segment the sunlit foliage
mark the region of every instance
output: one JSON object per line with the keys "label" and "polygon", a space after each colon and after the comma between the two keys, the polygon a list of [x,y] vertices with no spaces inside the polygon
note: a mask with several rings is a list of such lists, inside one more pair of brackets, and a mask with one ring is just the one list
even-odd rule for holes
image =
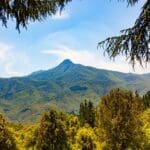
{"label": "sunlit foliage", "polygon": [[96,149],[98,150],[98,141],[96,136],[92,128],[88,127],[83,127],[79,129],[75,137],[75,145],[73,145],[73,150],[96,150]]}
{"label": "sunlit foliage", "polygon": [[54,110],[51,110],[43,116],[40,122],[40,125],[38,133],[38,141],[37,148],[40,150],[65,150],[69,149],[68,146],[67,135],[65,130],[64,119],[64,115],[62,113],[58,113],[58,112]]}
{"label": "sunlit foliage", "polygon": [[144,111],[141,116],[142,124],[143,125],[142,129],[145,135],[145,136],[142,142],[143,142],[143,149],[145,150],[149,150],[150,148],[150,109],[148,109]]}
{"label": "sunlit foliage", "polygon": [[130,91],[119,89],[115,89],[110,91],[107,95],[102,97],[99,105],[95,109],[92,105],[91,109],[87,109],[89,105],[87,101],[84,101],[80,106],[80,108],[82,104],[82,108],[86,108],[84,114],[89,114],[89,110],[91,110],[95,117],[94,122],[94,126],[90,126],[92,125],[86,121],[83,124],[81,119],[78,114],[69,114],[65,113],[52,109],[45,113],[40,120],[39,123],[33,124],[29,124],[13,123],[7,122],[5,118],[0,114],[0,150],[122,150],[126,149],[133,150],[137,149],[142,150],[150,150],[150,109],[144,107],[143,98],[138,95],[139,94],[134,94]]}
{"label": "sunlit foliage", "polygon": [[103,97],[102,97],[100,105],[99,114],[99,119],[101,128],[103,128],[105,132],[106,138],[107,148],[110,149],[120,150],[125,149],[131,148],[134,149],[140,149],[140,140],[142,133],[140,129],[141,128],[140,124],[139,115],[142,113],[143,107],[141,98],[134,95],[133,94],[132,92],[124,90],[118,89],[114,89],[107,95]]}
{"label": "sunlit foliage", "polygon": [[14,150],[18,149],[16,147],[15,141],[13,137],[11,132],[10,131],[8,127],[8,123],[2,115],[0,113],[0,149],[3,150]]}

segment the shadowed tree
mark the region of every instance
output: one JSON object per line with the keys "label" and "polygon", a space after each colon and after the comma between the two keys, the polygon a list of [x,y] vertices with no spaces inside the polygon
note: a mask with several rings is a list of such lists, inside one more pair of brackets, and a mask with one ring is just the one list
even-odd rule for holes
{"label": "shadowed tree", "polygon": [[83,126],[87,123],[88,124],[92,127],[94,127],[95,121],[95,116],[93,103],[90,101],[87,102],[86,99],[84,102],[80,104],[79,116],[79,120],[81,124],[81,126]]}
{"label": "shadowed tree", "polygon": [[149,91],[144,95],[143,96],[143,102],[146,109],[149,108],[150,108],[150,91]]}

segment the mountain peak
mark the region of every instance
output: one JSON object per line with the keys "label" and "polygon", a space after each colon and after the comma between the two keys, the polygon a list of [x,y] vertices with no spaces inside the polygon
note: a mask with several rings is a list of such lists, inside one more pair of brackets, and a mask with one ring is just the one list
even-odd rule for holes
{"label": "mountain peak", "polygon": [[66,71],[74,66],[74,64],[70,59],[66,59],[55,68],[59,69],[58,68],[61,70]]}
{"label": "mountain peak", "polygon": [[61,64],[67,65],[72,64],[74,63],[69,59],[65,59]]}

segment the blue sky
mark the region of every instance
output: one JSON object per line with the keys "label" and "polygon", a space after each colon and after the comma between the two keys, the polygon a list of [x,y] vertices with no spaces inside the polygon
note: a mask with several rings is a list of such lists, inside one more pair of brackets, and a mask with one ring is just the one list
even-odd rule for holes
{"label": "blue sky", "polygon": [[103,55],[103,50],[97,48],[97,43],[102,40],[110,36],[117,35],[121,29],[124,29],[132,26],[138,16],[144,1],[142,0],[137,4],[133,7],[127,7],[127,4],[122,2],[117,2],[117,0],[73,0],[63,11],[60,16],[59,11],[55,16],[49,17],[43,22],[33,22],[29,23],[28,29],[21,29],[20,35],[15,29],[15,24],[12,20],[8,22],[8,28],[0,26],[0,77],[4,77],[19,76],[26,75],[34,71],[41,70],[49,69],[54,67],[62,61],[67,58],[71,59],[75,63],[80,63],[84,65],[93,66],[98,68],[102,68],[111,70],[115,70],[123,72],[145,73],[149,72],[150,67],[149,65],[144,69],[137,64],[134,71],[131,66],[126,60],[127,59],[121,56],[117,57],[115,62],[108,59],[108,57]]}

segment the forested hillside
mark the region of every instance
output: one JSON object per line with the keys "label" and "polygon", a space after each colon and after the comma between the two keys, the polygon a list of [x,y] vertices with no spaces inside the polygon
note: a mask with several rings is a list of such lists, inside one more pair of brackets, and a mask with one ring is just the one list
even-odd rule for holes
{"label": "forested hillside", "polygon": [[10,120],[15,121],[19,121],[28,122],[35,121],[41,113],[47,111],[51,107],[57,108],[64,111],[69,112],[75,111],[73,112],[77,113],[78,111],[79,105],[84,99],[91,100],[95,105],[99,103],[100,97],[104,95],[112,89],[112,88],[119,87],[127,88],[133,91],[137,91],[138,93],[143,94],[150,90],[150,74],[146,74],[140,75],[128,73],[128,74],[124,73],[106,70],[98,69],[92,67],[84,66],[79,64],[75,64],[69,60],[64,60],[61,64],[54,68],[49,70],[43,71],[38,71],[31,74],[23,77],[5,78],[0,78],[0,109]]}
{"label": "forested hillside", "polygon": [[16,123],[8,122],[4,116],[0,114],[0,148],[3,150],[69,150],[124,150],[128,149],[133,150],[150,150],[150,92],[148,92],[142,97],[137,94],[130,91],[117,88],[112,90],[107,94],[101,98],[98,105],[95,108],[92,102],[86,100],[80,103],[79,111],[79,115],[73,114],[68,114],[59,110],[51,109],[43,114],[40,118],[36,124],[28,124]]}

